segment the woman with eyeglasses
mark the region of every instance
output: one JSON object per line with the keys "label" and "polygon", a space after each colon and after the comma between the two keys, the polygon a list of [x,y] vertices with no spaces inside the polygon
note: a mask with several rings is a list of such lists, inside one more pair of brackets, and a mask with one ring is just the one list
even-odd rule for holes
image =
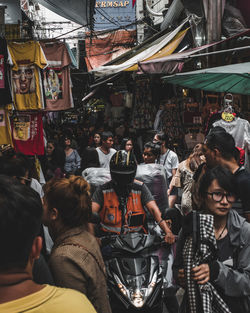
{"label": "woman with eyeglasses", "polygon": [[128,138],[127,136],[127,138],[123,138],[122,140],[120,149],[123,150],[127,151],[128,152],[133,150],[133,143],[132,138]]}
{"label": "woman with eyeglasses", "polygon": [[[234,210],[231,208],[236,199],[234,194],[235,188],[234,177],[232,173],[226,168],[218,166],[212,169],[208,169],[200,181],[199,194],[202,200],[203,214],[209,214],[213,216],[214,220],[214,234],[217,246],[216,253],[213,260],[205,262],[192,268],[191,273],[191,279],[196,282],[198,286],[204,285],[208,282],[210,282],[227,305],[231,313],[243,313],[250,312],[250,224]],[[184,228],[180,237],[177,248],[177,253],[174,265],[174,270],[177,281],[182,287],[186,288],[188,273],[184,272],[183,254],[183,249],[188,236],[184,236]],[[188,301],[184,307],[189,307]]]}

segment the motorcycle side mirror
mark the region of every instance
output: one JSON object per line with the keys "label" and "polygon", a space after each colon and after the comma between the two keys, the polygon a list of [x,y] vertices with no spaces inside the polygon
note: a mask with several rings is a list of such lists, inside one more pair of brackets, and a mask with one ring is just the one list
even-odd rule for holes
{"label": "motorcycle side mirror", "polygon": [[168,208],[162,215],[162,219],[167,220],[171,220],[171,229],[173,233],[173,234],[178,235],[179,232],[182,227],[183,216],[178,208],[174,207],[175,208]]}

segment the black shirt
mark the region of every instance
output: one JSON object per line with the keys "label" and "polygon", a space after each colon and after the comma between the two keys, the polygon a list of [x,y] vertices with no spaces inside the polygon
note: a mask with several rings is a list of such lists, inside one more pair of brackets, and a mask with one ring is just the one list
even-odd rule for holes
{"label": "black shirt", "polygon": [[235,187],[236,195],[239,200],[241,200],[242,204],[243,213],[250,213],[250,173],[248,172],[243,168],[239,168],[234,174],[235,182]]}
{"label": "black shirt", "polygon": [[226,265],[230,266],[231,268],[233,265],[233,248],[230,242],[229,234],[228,233],[225,237],[219,240],[217,240],[218,256],[218,260]]}

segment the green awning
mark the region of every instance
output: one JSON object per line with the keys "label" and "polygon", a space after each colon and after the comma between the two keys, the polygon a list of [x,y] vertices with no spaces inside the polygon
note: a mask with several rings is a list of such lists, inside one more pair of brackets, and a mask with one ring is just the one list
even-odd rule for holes
{"label": "green awning", "polygon": [[200,89],[209,91],[220,92],[227,92],[239,94],[250,95],[250,62],[245,62],[247,63],[242,63],[224,66],[217,67],[206,69],[183,73],[178,74],[170,76],[163,77],[165,82],[189,88],[196,89]]}

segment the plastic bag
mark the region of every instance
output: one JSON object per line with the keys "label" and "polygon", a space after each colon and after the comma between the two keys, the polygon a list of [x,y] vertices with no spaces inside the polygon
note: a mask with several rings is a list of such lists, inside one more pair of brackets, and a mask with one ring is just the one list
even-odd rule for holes
{"label": "plastic bag", "polygon": [[136,179],[145,183],[145,184],[149,189],[153,196],[161,212],[163,214],[168,207],[167,187],[166,174],[164,167],[160,164],[151,163],[153,164],[140,164],[137,168]]}
{"label": "plastic bag", "polygon": [[106,168],[101,168],[91,167],[86,169],[82,172],[82,174],[83,178],[90,184],[91,188],[91,193],[93,194],[94,190],[95,192],[96,187],[100,186],[110,181],[111,179],[110,170]]}

